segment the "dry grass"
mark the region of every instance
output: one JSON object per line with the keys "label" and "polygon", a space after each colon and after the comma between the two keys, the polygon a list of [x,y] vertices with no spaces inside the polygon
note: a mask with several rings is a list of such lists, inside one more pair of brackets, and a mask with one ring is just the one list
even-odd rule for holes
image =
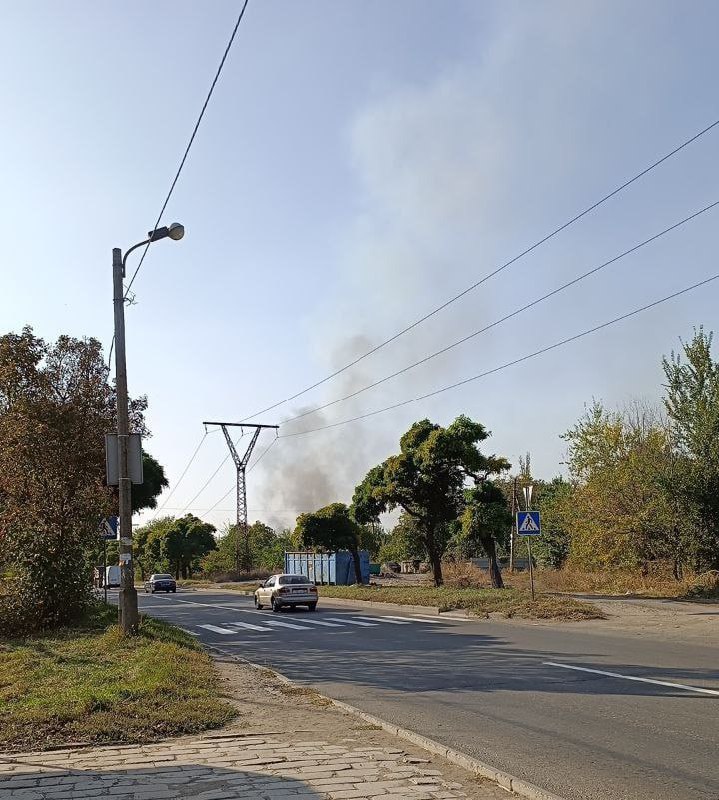
{"label": "dry grass", "polygon": [[533,619],[576,620],[604,618],[602,613],[592,605],[559,595],[538,594],[534,602],[527,590],[509,588],[501,590],[495,589],[457,588],[446,586],[438,588],[431,586],[395,587],[324,586],[320,588],[320,597],[392,603],[396,604],[438,607],[443,611],[463,609],[484,617],[494,614],[510,617]]}
{"label": "dry grass", "polygon": [[[543,591],[608,595],[687,599],[696,598],[719,598],[719,572],[708,572],[698,576],[690,576],[680,581],[675,580],[668,568],[657,568],[644,577],[638,572],[623,571],[587,572],[569,567],[558,570],[535,570],[535,585]],[[529,587],[529,573],[521,572],[512,575],[506,574],[505,578],[510,585],[521,588]]]}
{"label": "dry grass", "polygon": [[219,727],[235,716],[232,707],[221,699],[217,673],[212,661],[190,636],[178,629],[155,620],[145,619],[137,637],[125,637],[115,624],[117,609],[99,604],[82,623],[43,635],[0,642],[0,749],[40,749],[72,742],[142,742]]}

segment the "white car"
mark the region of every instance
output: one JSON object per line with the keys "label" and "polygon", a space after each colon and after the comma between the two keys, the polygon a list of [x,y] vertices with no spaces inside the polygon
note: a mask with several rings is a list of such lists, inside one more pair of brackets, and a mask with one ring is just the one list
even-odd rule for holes
{"label": "white car", "polygon": [[314,583],[304,575],[290,574],[278,574],[272,576],[255,591],[254,598],[255,608],[262,609],[265,605],[269,605],[273,612],[278,612],[285,607],[295,607],[301,605],[306,605],[310,611],[315,611],[318,600],[318,590]]}

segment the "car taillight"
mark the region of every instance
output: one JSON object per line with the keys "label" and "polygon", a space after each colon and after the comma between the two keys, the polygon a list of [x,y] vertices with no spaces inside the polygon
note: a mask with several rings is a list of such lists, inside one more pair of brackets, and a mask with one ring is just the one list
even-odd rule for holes
{"label": "car taillight", "polygon": [[310,588],[310,592],[313,593],[317,593],[317,587],[313,586],[311,587]]}
{"label": "car taillight", "polygon": [[290,589],[286,588],[280,588],[278,593],[282,595],[291,593],[290,592]]}

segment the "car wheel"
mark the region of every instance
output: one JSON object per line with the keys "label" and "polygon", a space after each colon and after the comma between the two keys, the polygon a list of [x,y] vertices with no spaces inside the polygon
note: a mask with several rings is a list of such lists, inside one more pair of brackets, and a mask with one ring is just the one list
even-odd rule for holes
{"label": "car wheel", "polygon": [[173,592],[171,593],[176,593],[176,588],[171,590]]}
{"label": "car wheel", "polygon": [[271,599],[271,607],[273,612],[275,613],[279,613],[281,608],[280,604],[276,601],[274,597],[272,598]]}
{"label": "car wheel", "polygon": [[155,589],[153,587],[150,591],[151,594],[154,594],[155,593]]}
{"label": "car wheel", "polygon": [[308,604],[308,609],[310,612],[314,612],[316,610],[317,604],[318,603],[315,602]]}
{"label": "car wheel", "polygon": [[258,598],[255,594],[254,599],[254,605],[255,609],[259,610],[263,610],[263,606],[258,600]]}

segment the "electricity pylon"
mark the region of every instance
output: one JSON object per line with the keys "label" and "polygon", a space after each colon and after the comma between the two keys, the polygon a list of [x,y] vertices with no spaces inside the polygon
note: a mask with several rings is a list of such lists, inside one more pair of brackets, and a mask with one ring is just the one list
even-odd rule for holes
{"label": "electricity pylon", "polygon": [[[236,567],[238,575],[244,570],[248,572],[252,569],[252,563],[249,541],[248,515],[246,485],[246,468],[260,433],[262,429],[270,428],[277,430],[280,426],[272,425],[222,422],[212,422],[208,421],[203,423],[206,427],[210,425],[217,425],[221,427],[237,470],[237,489],[236,512],[237,537],[236,550]],[[244,432],[245,428],[255,429],[244,455],[240,457],[228,431],[228,427],[240,427]]]}

